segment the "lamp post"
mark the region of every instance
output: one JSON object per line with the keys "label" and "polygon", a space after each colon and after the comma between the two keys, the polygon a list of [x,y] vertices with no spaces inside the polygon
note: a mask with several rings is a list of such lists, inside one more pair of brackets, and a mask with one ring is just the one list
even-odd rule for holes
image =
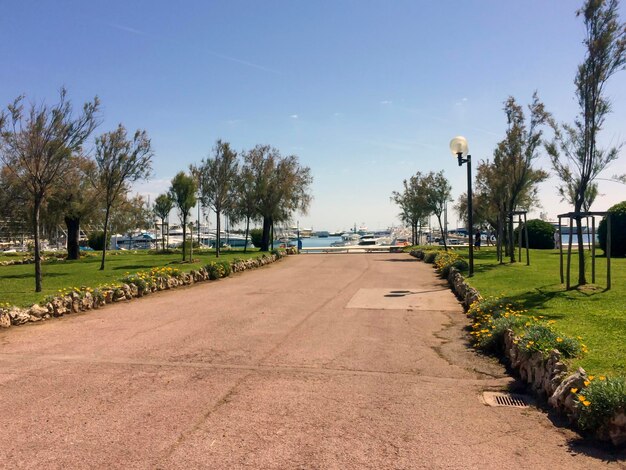
{"label": "lamp post", "polygon": [[473,233],[473,218],[472,195],[471,164],[471,155],[468,154],[468,144],[466,139],[460,135],[451,140],[450,145],[450,150],[458,159],[458,165],[462,166],[463,163],[467,163],[467,183],[468,187],[467,191],[468,201],[468,231],[469,253],[469,277],[473,276],[474,268],[474,256]]}

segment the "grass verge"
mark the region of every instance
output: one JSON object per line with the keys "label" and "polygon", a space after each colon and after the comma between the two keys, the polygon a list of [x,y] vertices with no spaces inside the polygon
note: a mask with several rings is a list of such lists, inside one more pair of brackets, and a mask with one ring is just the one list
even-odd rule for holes
{"label": "grass verge", "polygon": [[[574,359],[572,365],[584,367],[590,374],[626,376],[626,259],[612,259],[612,290],[605,291],[606,273],[606,258],[596,257],[596,284],[568,290],[560,283],[558,251],[552,250],[530,250],[531,265],[527,267],[524,256],[522,262],[497,264],[495,250],[484,248],[475,253],[475,275],[466,281],[480,292],[483,297],[501,297],[528,310],[528,316],[542,316],[547,320],[553,320],[558,330],[573,337],[581,337],[589,351],[582,358]],[[572,258],[572,281],[577,280],[577,257]],[[467,258],[467,249],[458,249],[459,254]],[[591,265],[587,263],[589,281],[591,278]]]}
{"label": "grass verge", "polygon": [[[168,266],[175,267],[184,272],[199,268],[216,259],[214,250],[194,251],[194,263],[181,263],[182,255],[178,253],[161,254],[145,251],[122,251],[112,252],[107,255],[105,270],[99,271],[101,253],[90,252],[78,261],[64,261],[50,260],[42,263],[43,283],[43,291],[39,293],[34,292],[34,265],[0,266],[0,302],[23,307],[37,303],[47,295],[56,294],[59,289],[85,286],[92,287],[117,281],[127,274],[156,267]],[[236,258],[244,259],[262,256],[260,251],[250,251],[245,254],[241,251],[223,251],[218,259],[231,261]],[[8,257],[0,256],[0,261],[16,259],[15,256]]]}

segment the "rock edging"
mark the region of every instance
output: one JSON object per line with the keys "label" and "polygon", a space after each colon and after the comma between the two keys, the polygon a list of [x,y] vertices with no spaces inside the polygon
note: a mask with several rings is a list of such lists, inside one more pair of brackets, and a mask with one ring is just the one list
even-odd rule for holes
{"label": "rock edging", "polygon": [[[572,373],[561,359],[561,353],[556,349],[551,351],[546,357],[540,352],[529,353],[518,346],[519,339],[512,330],[507,330],[504,336],[503,352],[513,369],[517,371],[521,379],[527,383],[535,394],[547,399],[548,404],[562,414],[567,416],[572,424],[576,423],[581,412],[576,398],[577,394],[571,390],[581,390],[590,380],[584,368],[579,368],[576,372]],[[616,446],[626,445],[626,410],[620,410],[611,417],[606,424],[596,431],[595,437],[604,441],[609,441]],[[451,288],[466,310],[475,302],[482,300],[480,293],[466,282],[462,274],[456,268],[450,268],[447,280]],[[409,254],[419,259],[424,259],[424,250],[413,250]]]}
{"label": "rock edging", "polygon": [[[21,308],[8,305],[0,306],[0,328],[7,328],[31,322],[36,322],[73,313],[82,312],[103,307],[108,304],[142,297],[153,292],[167,290],[196,283],[210,280],[209,270],[204,267],[200,269],[174,275],[161,275],[152,282],[129,282],[113,286],[103,286],[99,288],[87,288],[79,290],[74,290],[64,295],[60,295],[47,298],[42,304],[35,304],[27,308]],[[242,260],[238,260],[230,263],[231,272],[240,272],[265,266],[278,260],[286,255],[278,253],[272,253],[261,257]]]}

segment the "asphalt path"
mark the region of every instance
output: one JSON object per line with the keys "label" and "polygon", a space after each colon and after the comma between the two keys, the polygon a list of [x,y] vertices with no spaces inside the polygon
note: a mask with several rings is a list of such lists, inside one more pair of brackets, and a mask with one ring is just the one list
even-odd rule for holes
{"label": "asphalt path", "polygon": [[167,469],[174,468],[288,468],[317,469],[382,468],[624,469],[624,454],[592,446],[540,408],[489,407],[481,399],[482,392],[516,387],[499,363],[477,355],[466,346],[466,319],[458,302],[430,267],[404,254],[297,255],[267,267],[215,282],[164,292],[86,313],[0,331],[0,468],[66,469],[71,468]]}

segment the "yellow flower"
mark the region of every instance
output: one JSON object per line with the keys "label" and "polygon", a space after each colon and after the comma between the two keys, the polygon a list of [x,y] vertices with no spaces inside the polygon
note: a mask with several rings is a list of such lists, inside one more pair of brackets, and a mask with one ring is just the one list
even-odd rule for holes
{"label": "yellow flower", "polygon": [[594,380],[595,376],[591,375],[589,376],[588,377],[589,381],[590,381]]}
{"label": "yellow flower", "polygon": [[559,344],[560,343],[564,340],[562,338],[558,337],[557,336],[556,340]]}
{"label": "yellow flower", "polygon": [[578,390],[578,388],[571,388],[570,391],[571,393],[575,394]]}
{"label": "yellow flower", "polygon": [[589,405],[590,407],[591,402],[586,400],[582,402],[584,406],[588,407]]}
{"label": "yellow flower", "polygon": [[600,377],[599,375],[599,380],[601,381],[605,381],[606,379],[606,377],[601,375]]}
{"label": "yellow flower", "polygon": [[584,381],[584,385],[585,387],[589,386],[590,382],[591,381]]}
{"label": "yellow flower", "polygon": [[586,397],[583,395],[578,395],[578,398],[580,402],[586,401]]}

